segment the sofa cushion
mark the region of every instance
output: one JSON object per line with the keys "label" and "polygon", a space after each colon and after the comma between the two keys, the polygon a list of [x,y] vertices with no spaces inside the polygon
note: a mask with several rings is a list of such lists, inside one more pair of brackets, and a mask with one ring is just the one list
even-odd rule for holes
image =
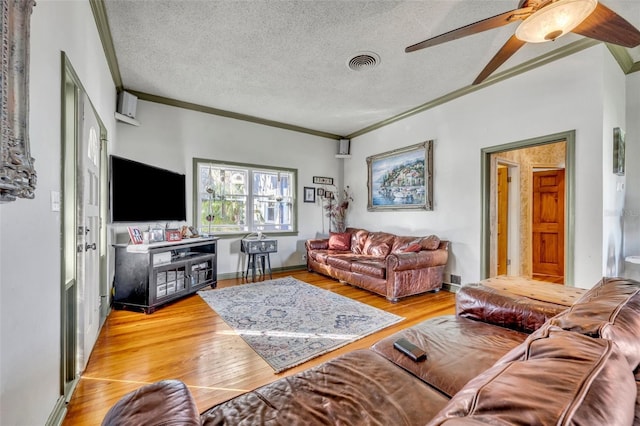
{"label": "sofa cushion", "polygon": [[351,232],[351,251],[355,254],[363,254],[364,245],[366,241],[369,234],[368,230],[358,229],[354,229],[350,228],[346,231]]}
{"label": "sofa cushion", "polygon": [[388,425],[411,425],[422,424],[446,405],[448,398],[370,350],[358,350],[343,355],[318,366],[281,379],[216,406],[203,413],[201,417],[203,425]]}
{"label": "sofa cushion", "polygon": [[351,248],[351,233],[335,233],[331,232],[330,235],[328,248],[331,250],[349,251]]}
{"label": "sofa cushion", "polygon": [[416,237],[406,236],[396,236],[392,242],[391,249],[391,253],[402,253],[408,246],[412,244],[416,244],[420,247],[419,241]]}
{"label": "sofa cushion", "polygon": [[603,278],[599,283],[589,290],[567,310],[550,320],[549,325],[591,336],[613,340],[620,347],[627,358],[633,372],[640,364],[640,282],[634,280],[617,278]]}
{"label": "sofa cushion", "polygon": [[514,294],[508,291],[491,288],[478,283],[463,285],[456,295],[456,314],[463,317],[486,322],[528,333],[535,331],[551,318],[565,310],[566,306],[545,302]]}
{"label": "sofa cushion", "polygon": [[[497,360],[526,339],[527,334],[485,323],[451,315],[428,320],[394,334],[374,344],[372,349],[449,396],[455,395],[467,382],[493,365]],[[397,339],[404,337],[421,348],[428,354],[424,362],[415,362],[394,348],[393,344]]]}
{"label": "sofa cushion", "polygon": [[636,371],[635,377],[637,390],[636,404],[635,411],[635,417],[633,425],[635,426],[639,426],[640,424],[640,369],[639,367]]}
{"label": "sofa cushion", "polygon": [[383,260],[356,260],[351,265],[351,271],[359,273],[367,276],[371,276],[383,279],[385,279],[386,275],[386,262]]}
{"label": "sofa cushion", "polygon": [[534,339],[530,338],[506,355],[491,368],[470,381],[428,425],[481,424],[507,425],[511,424],[534,425],[578,424],[591,425],[632,425],[636,400],[636,383],[624,356],[613,342],[553,328],[545,334]]}
{"label": "sofa cushion", "polygon": [[363,254],[383,257],[389,254],[391,246],[395,237],[393,234],[386,233],[382,232],[374,232],[369,234],[365,242],[363,249]]}
{"label": "sofa cushion", "polygon": [[338,255],[336,256],[328,256],[327,259],[326,264],[338,269],[349,271],[351,270],[351,266],[354,261],[357,257],[350,255]]}
{"label": "sofa cushion", "polygon": [[420,240],[421,245],[424,250],[435,250],[439,248],[440,244],[440,239],[435,235],[432,235],[425,237]]}
{"label": "sofa cushion", "polygon": [[187,387],[183,382],[176,380],[164,380],[143,386],[121,398],[107,413],[103,420],[102,425],[107,426],[171,425],[200,425],[200,416],[193,398]]}
{"label": "sofa cushion", "polygon": [[328,257],[339,256],[348,256],[346,257],[352,256],[352,253],[348,251],[347,252],[343,251],[329,250],[318,250],[316,251],[310,251],[309,254],[310,257],[317,262],[323,264],[327,264]]}

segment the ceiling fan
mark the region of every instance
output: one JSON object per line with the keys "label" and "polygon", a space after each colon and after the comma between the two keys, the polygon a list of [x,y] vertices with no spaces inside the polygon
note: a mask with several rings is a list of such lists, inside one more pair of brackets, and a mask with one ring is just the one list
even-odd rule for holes
{"label": "ceiling fan", "polygon": [[596,0],[521,0],[519,8],[476,22],[409,46],[404,51],[408,53],[506,25],[516,21],[522,21],[514,33],[486,66],[474,81],[474,85],[481,83],[526,43],[536,43],[552,41],[565,34],[571,32],[597,40],[630,48],[640,45],[640,31],[619,15]]}

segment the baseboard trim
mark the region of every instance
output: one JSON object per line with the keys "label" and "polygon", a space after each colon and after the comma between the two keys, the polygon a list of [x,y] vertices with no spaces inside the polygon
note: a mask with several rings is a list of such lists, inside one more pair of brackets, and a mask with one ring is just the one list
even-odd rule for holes
{"label": "baseboard trim", "polygon": [[45,424],[47,426],[61,426],[67,412],[67,405],[64,396],[60,396],[57,401],[50,415]]}
{"label": "baseboard trim", "polygon": [[448,283],[444,282],[442,287],[443,289],[453,293],[457,293],[460,290],[461,286],[460,284],[456,284]]}
{"label": "baseboard trim", "polygon": [[[274,268],[272,270],[273,273],[280,272],[297,271],[306,269],[306,263],[301,265],[296,265],[284,267]],[[243,278],[244,271],[238,271],[234,272],[222,274],[218,274],[217,277],[218,280],[233,279]]]}

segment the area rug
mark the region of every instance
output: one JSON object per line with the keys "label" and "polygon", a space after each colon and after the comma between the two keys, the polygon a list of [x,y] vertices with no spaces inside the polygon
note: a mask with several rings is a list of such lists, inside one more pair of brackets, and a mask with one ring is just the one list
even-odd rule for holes
{"label": "area rug", "polygon": [[350,343],[405,319],[398,316],[303,282],[292,277],[277,279],[213,290],[199,291],[198,293],[209,305],[259,355],[278,373]]}

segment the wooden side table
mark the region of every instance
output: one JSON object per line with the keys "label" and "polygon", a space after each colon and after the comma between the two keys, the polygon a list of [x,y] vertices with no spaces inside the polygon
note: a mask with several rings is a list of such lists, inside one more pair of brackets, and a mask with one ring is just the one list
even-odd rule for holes
{"label": "wooden side table", "polygon": [[266,268],[268,268],[270,278],[272,278],[272,274],[270,262],[270,253],[277,253],[277,240],[270,239],[245,238],[241,240],[241,251],[247,255],[247,268],[242,277],[248,279],[249,275],[249,271],[251,268],[252,279],[255,283],[256,273],[256,261],[260,260],[260,268],[261,274],[266,275]]}

